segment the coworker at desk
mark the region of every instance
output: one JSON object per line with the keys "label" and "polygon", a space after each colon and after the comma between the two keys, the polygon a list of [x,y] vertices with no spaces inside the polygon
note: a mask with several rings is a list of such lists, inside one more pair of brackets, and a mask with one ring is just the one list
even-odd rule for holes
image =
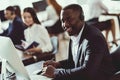
{"label": "coworker at desk", "polygon": [[49,35],[46,29],[44,29],[46,28],[42,26],[39,21],[37,17],[36,13],[33,8],[28,7],[24,9],[23,14],[24,21],[28,28],[24,31],[25,38],[28,43],[33,43],[31,42],[35,41],[40,44],[39,45],[38,47],[34,47],[30,49],[27,50],[27,51],[35,53],[39,53],[50,52],[52,51],[52,46]]}
{"label": "coworker at desk", "polygon": [[1,36],[5,36],[10,37],[14,44],[16,45],[21,44],[21,40],[24,40],[24,32],[25,26],[22,21],[22,20],[16,13],[16,8],[13,6],[8,6],[5,11],[5,17],[9,20],[10,20],[9,26],[7,30],[5,30],[1,35],[0,33]]}
{"label": "coworker at desk", "polygon": [[84,21],[84,14],[82,9],[80,5],[74,4],[73,4],[66,6],[61,12],[61,19],[64,30],[66,30],[70,36],[69,51],[69,56],[67,60],[60,61],[58,62],[52,61],[50,60],[45,62],[44,65],[45,66],[47,67],[46,71],[43,75],[45,76],[55,78],[52,80],[109,80],[112,76],[114,73],[115,68],[114,68],[112,64],[112,60],[108,49],[106,41],[104,37],[101,32],[97,28],[87,25]]}

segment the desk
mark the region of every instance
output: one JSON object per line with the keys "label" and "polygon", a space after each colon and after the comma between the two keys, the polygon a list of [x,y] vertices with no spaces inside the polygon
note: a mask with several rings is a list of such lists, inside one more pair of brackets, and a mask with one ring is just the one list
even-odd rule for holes
{"label": "desk", "polygon": [[[41,75],[37,75],[33,74],[34,71],[42,69],[42,67],[43,61],[39,61],[41,62],[38,62],[25,66],[25,68],[30,76],[31,80],[52,80],[52,79]],[[1,74],[0,76],[1,78]]]}
{"label": "desk", "polygon": [[120,13],[103,13],[102,15],[112,16],[116,16],[118,20],[119,27],[120,29],[120,16],[119,18],[120,14]]}
{"label": "desk", "polygon": [[18,50],[17,49],[17,53],[22,60],[24,65],[25,65],[25,66],[36,62],[33,56],[29,54],[23,53],[22,51]]}
{"label": "desk", "polygon": [[25,67],[29,74],[32,74],[34,71],[42,69],[42,65],[44,61],[39,61],[41,62],[37,62],[26,66]]}
{"label": "desk", "polygon": [[[35,79],[38,80],[50,80],[52,79],[44,76],[38,75],[34,75],[33,73],[34,71],[42,69],[42,66],[44,65],[42,65],[44,61],[39,61],[41,62],[37,62],[32,64],[25,67],[28,72],[29,75],[33,77],[33,80],[35,80]],[[36,79],[36,78],[37,78],[38,79]]]}
{"label": "desk", "polygon": [[40,61],[35,63],[34,63],[24,67],[26,68],[26,69],[31,78],[31,80],[52,80],[52,79],[41,75],[37,75],[33,74],[34,71],[41,70],[43,66],[43,62],[45,61]]}
{"label": "desk", "polygon": [[37,53],[33,55],[28,54],[21,52],[23,51],[17,50],[18,55],[19,55],[23,62],[25,66],[39,61],[45,60],[49,60],[53,58],[55,58],[55,54],[49,53],[43,53],[41,54]]}

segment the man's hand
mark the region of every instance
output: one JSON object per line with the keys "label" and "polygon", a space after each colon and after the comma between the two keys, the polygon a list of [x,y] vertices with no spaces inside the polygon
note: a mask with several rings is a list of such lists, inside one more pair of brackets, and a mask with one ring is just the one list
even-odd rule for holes
{"label": "man's hand", "polygon": [[50,78],[54,78],[55,77],[54,72],[56,68],[51,65],[47,66],[47,69],[46,70],[44,74],[43,72],[43,76],[46,76]]}
{"label": "man's hand", "polygon": [[40,53],[43,51],[39,48],[35,47],[32,48],[27,50],[29,52]]}
{"label": "man's hand", "polygon": [[56,62],[52,60],[49,60],[45,62],[44,61],[43,66],[46,67],[50,65],[51,65],[56,68],[59,67],[60,67],[60,63],[58,62]]}

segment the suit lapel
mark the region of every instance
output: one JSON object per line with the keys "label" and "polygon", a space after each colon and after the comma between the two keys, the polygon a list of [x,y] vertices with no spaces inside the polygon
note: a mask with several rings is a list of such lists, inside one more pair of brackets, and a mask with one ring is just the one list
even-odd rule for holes
{"label": "suit lapel", "polygon": [[[79,42],[79,47],[77,53],[77,59],[76,57],[77,65],[75,66],[80,66],[82,63],[82,54],[83,56],[82,48],[84,44],[84,42],[86,39],[85,40],[87,29],[86,23],[82,34]],[[79,61],[80,61],[80,62],[79,63]]]}
{"label": "suit lapel", "polygon": [[83,59],[81,58],[82,50],[82,44],[81,44],[78,49],[77,54],[77,59],[76,57],[77,64],[75,65],[76,67],[80,65],[79,63],[79,59]]}

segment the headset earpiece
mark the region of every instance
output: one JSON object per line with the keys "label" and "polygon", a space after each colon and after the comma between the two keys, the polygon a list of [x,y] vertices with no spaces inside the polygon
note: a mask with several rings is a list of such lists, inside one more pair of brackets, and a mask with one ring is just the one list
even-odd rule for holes
{"label": "headset earpiece", "polygon": [[80,20],[84,20],[84,14],[82,12],[80,15]]}

